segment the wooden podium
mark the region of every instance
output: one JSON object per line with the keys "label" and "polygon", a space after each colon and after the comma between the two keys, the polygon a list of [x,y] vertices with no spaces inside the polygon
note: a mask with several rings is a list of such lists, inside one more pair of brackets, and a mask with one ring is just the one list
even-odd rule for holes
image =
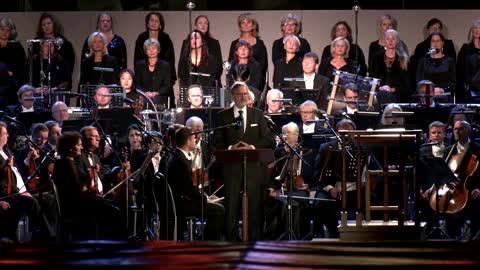
{"label": "wooden podium", "polygon": [[[340,238],[349,238],[366,240],[379,239],[402,240],[413,238],[412,240],[419,237],[419,228],[420,226],[417,201],[420,188],[419,183],[418,174],[414,174],[414,185],[415,189],[414,204],[417,211],[414,224],[407,224],[407,203],[408,181],[405,173],[407,157],[409,148],[408,145],[415,145],[415,161],[412,168],[414,172],[418,161],[418,152],[422,130],[381,130],[371,131],[356,130],[352,131],[339,131],[344,141],[347,136],[356,142],[357,151],[356,155],[365,155],[365,160],[368,160],[369,154],[369,147],[376,145],[382,146],[384,155],[383,161],[382,170],[369,170],[367,166],[365,181],[365,220],[363,220],[362,209],[362,193],[361,189],[362,171],[363,169],[360,164],[361,156],[357,156],[356,177],[357,194],[356,209],[355,226],[349,226],[347,219],[347,208],[346,193],[347,177],[346,154],[345,147],[342,147],[342,201],[340,233]],[[384,179],[384,204],[381,206],[370,206],[370,176],[382,176]],[[388,205],[388,178],[397,174],[401,180],[400,201],[399,206]],[[388,158],[389,154],[388,147],[393,145],[401,146],[400,157],[398,169],[393,170],[388,168]],[[384,211],[384,220],[375,222],[370,220],[370,211]],[[398,211],[398,222],[394,222],[388,221],[388,211]],[[357,232],[361,232],[361,234],[353,235]]]}
{"label": "wooden podium", "polygon": [[242,201],[242,240],[246,242],[248,239],[248,197],[247,188],[248,184],[247,171],[247,162],[251,162],[262,163],[266,165],[274,160],[274,155],[272,149],[235,149],[233,150],[216,150],[215,154],[217,162],[221,163],[230,164],[235,164],[242,163],[243,186]]}

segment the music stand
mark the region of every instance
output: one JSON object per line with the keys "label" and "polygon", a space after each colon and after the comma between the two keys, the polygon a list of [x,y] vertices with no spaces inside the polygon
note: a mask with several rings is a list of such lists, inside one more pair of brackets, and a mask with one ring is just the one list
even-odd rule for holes
{"label": "music stand", "polygon": [[[123,88],[121,86],[113,85],[101,85],[103,86],[107,88],[108,88],[110,94],[112,94],[110,103],[110,107],[122,107],[123,105],[123,99],[126,95],[124,92]],[[84,100],[84,105],[88,106],[90,108],[96,107],[96,105],[94,99],[95,94],[95,90],[99,85],[81,85],[80,88],[80,94],[84,94],[87,96]]]}
{"label": "music stand", "polygon": [[[214,87],[210,87],[202,86],[203,96],[209,96],[213,99],[211,103],[210,102],[210,106],[215,107],[219,107],[221,106],[220,97],[220,88]],[[190,107],[190,103],[188,100],[188,88],[186,87],[180,87],[179,92],[179,107],[186,108]],[[204,99],[204,104],[206,105]]]}
{"label": "music stand", "polygon": [[311,101],[317,102],[319,99],[320,90],[318,89],[314,89],[294,88],[280,88],[283,93],[283,98],[288,99],[292,99],[292,105],[297,106],[301,105],[304,101],[309,100],[313,100]]}
{"label": "music stand", "polygon": [[100,109],[96,110],[97,120],[103,128],[104,132],[108,134],[113,135],[113,137],[123,136],[127,134],[128,126],[131,124],[136,123],[134,116],[134,109],[129,107],[118,107],[116,108]]}
{"label": "music stand", "polygon": [[248,241],[248,203],[247,166],[247,162],[251,162],[268,164],[274,160],[274,155],[272,149],[236,149],[232,150],[216,150],[215,154],[216,156],[216,160],[221,163],[242,163],[243,186],[242,203],[242,241]]}
{"label": "music stand", "polygon": [[295,112],[296,113],[275,113],[267,114],[272,120],[279,128],[284,127],[282,126],[291,122],[298,123],[302,122],[301,116],[299,113]]}
{"label": "music stand", "polygon": [[[177,119],[177,123],[184,124],[190,117],[195,116],[201,118],[204,124],[205,128],[209,128],[216,127],[217,125],[217,117],[214,117],[221,111],[226,109],[222,107],[212,107],[208,108],[183,108]],[[212,117],[209,116],[214,116]],[[211,119],[211,124],[210,122]]]}
{"label": "music stand", "polygon": [[32,112],[23,112],[18,114],[17,119],[18,121],[22,123],[27,130],[28,133],[34,123],[44,123],[49,120],[53,119],[52,115],[50,111],[36,111]]}

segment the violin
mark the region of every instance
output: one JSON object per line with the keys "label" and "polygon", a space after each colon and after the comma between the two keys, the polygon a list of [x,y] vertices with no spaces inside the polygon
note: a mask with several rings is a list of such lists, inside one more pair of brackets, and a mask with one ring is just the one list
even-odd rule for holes
{"label": "violin", "polygon": [[[293,171],[292,175],[293,187],[294,190],[308,190],[308,184],[305,184],[305,182],[303,176],[301,176],[301,168],[302,164],[300,159],[295,155],[292,160],[293,164]],[[297,143],[293,147],[301,156],[302,154],[302,150],[301,146]],[[288,178],[286,178],[284,184],[282,185],[287,186],[288,184]],[[288,147],[286,150],[288,153],[290,150]]]}
{"label": "violin", "polygon": [[12,173],[13,175],[12,169],[9,163],[9,159],[12,158],[9,156],[6,161],[6,163],[3,169],[6,177],[6,194],[4,194],[8,196],[12,193]]}
{"label": "violin", "polygon": [[[128,185],[128,183],[124,183],[115,190],[113,192],[113,200],[119,204],[117,205],[123,205],[127,199],[127,189],[126,185]],[[124,181],[131,175],[131,171],[127,169],[122,169],[117,175],[117,183]],[[129,151],[127,146],[122,147],[122,151],[121,155],[123,159],[123,163],[127,163],[129,159]]]}
{"label": "violin", "polygon": [[[33,151],[37,151],[36,150],[32,145],[28,144],[29,149],[29,153],[32,153],[29,158],[28,163],[28,173],[29,175],[33,175],[36,172],[37,168],[35,161],[35,159],[33,155]],[[35,190],[38,188],[40,179],[38,175],[35,175],[30,181],[28,184],[28,188],[31,190]]]}
{"label": "violin", "polygon": [[[212,155],[210,161],[207,165],[203,170],[200,168],[193,168],[192,171],[192,181],[194,186],[199,188],[200,189],[208,184],[209,176],[208,171],[215,161],[216,161],[215,156]],[[197,154],[196,152],[195,155]],[[202,177],[203,174],[203,179]]]}

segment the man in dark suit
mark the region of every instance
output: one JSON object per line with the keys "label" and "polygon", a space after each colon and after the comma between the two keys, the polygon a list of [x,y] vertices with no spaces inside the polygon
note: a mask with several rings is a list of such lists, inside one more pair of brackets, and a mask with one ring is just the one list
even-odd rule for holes
{"label": "man in dark suit", "polygon": [[[220,240],[224,229],[224,209],[222,205],[211,202],[206,203],[207,197],[202,200],[202,196],[197,187],[193,185],[192,178],[192,159],[191,152],[195,150],[196,145],[195,141],[195,137],[192,133],[191,129],[187,127],[183,127],[176,131],[175,136],[176,150],[169,159],[167,167],[168,181],[172,190],[177,211],[177,216],[181,218],[189,216],[201,217],[202,201],[204,204],[204,212],[207,222],[204,233],[206,240]],[[182,236],[184,225],[184,219],[179,219],[178,224],[179,228],[178,233]],[[215,198],[207,198],[209,200]]]}
{"label": "man in dark suit", "polygon": [[302,89],[310,89],[319,91],[318,98],[316,101],[318,107],[323,110],[326,110],[327,106],[327,97],[329,92],[330,86],[330,80],[326,77],[317,73],[316,71],[319,65],[319,59],[318,55],[313,52],[309,52],[304,55],[302,63],[303,74],[299,76],[304,81],[292,81],[289,86],[290,87]]}
{"label": "man in dark suit", "polygon": [[22,177],[14,163],[14,160],[9,150],[3,148],[7,145],[8,137],[7,124],[0,122],[0,206],[0,237],[6,237],[12,240],[16,238],[15,233],[17,229],[19,220],[22,216],[27,215],[31,218],[32,228],[39,229],[40,223],[40,208],[37,201],[27,190]]}
{"label": "man in dark suit", "polygon": [[[237,83],[232,86],[231,90],[234,106],[219,113],[218,126],[227,125],[235,122],[239,123],[236,128],[229,128],[217,130],[214,134],[214,141],[217,149],[250,149],[273,148],[275,143],[262,112],[246,105],[248,100],[248,86],[244,83]],[[265,186],[269,183],[267,175],[266,166],[258,162],[249,162],[248,161],[246,173],[248,181],[247,186],[249,211],[248,212],[249,240],[258,240],[261,238],[263,226],[263,197],[265,194]],[[240,210],[240,191],[242,191],[243,167],[239,162],[238,164],[225,164],[224,169],[224,178],[227,231],[227,240],[234,241],[238,241],[238,217]]]}
{"label": "man in dark suit", "polygon": [[[444,157],[448,165],[452,171],[458,178],[460,182],[449,183],[454,186],[465,183],[465,187],[469,191],[467,204],[464,209],[464,215],[447,216],[445,221],[448,235],[453,238],[459,237],[461,232],[461,227],[463,226],[465,218],[469,218],[471,222],[470,225],[470,237],[476,237],[480,229],[480,212],[477,210],[480,209],[480,173],[478,169],[478,158],[480,155],[480,145],[470,140],[471,126],[467,121],[462,120],[455,122],[453,132],[456,143],[446,148],[444,153]],[[469,165],[474,162],[477,167],[473,170]]]}
{"label": "man in dark suit", "polygon": [[8,106],[5,111],[5,115],[12,117],[18,117],[19,114],[25,112],[36,112],[40,111],[40,107],[34,106],[35,101],[34,96],[34,87],[26,84],[21,87],[17,92],[18,100],[20,104]]}

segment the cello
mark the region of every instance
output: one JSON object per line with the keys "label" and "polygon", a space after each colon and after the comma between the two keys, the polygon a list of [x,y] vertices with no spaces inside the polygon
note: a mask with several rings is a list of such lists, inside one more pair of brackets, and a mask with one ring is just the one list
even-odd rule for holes
{"label": "cello", "polygon": [[[452,214],[456,214],[465,208],[468,200],[468,193],[467,184],[474,176],[477,172],[479,165],[479,161],[477,155],[473,154],[468,155],[468,151],[463,158],[469,160],[462,160],[462,165],[465,163],[464,170],[458,173],[459,182],[453,187],[448,184],[443,184],[438,190],[434,187],[429,202],[432,209],[441,213]],[[452,153],[454,148],[453,146],[447,157],[447,163],[448,165],[452,159],[453,155]],[[437,209],[436,205],[441,209]],[[437,196],[438,198],[438,204],[437,203]]]}

